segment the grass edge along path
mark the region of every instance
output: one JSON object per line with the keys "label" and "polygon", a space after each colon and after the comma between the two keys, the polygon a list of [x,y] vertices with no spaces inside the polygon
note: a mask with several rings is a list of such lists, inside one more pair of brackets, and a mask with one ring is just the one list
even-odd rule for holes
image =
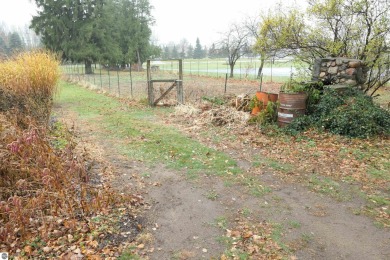
{"label": "grass edge along path", "polygon": [[163,163],[169,167],[175,169],[184,169],[189,177],[195,177],[199,174],[216,175],[220,176],[227,175],[235,175],[241,172],[236,162],[227,155],[223,153],[207,147],[185,136],[172,127],[160,124],[156,119],[152,108],[133,108],[126,105],[115,99],[78,86],[77,85],[61,82],[60,85],[60,94],[56,97],[55,102],[61,105],[69,106],[71,110],[77,113],[79,117],[87,122],[99,124],[105,133],[101,133],[101,137],[108,139],[115,138],[123,140],[121,147],[117,147],[121,153],[132,159],[154,164]]}

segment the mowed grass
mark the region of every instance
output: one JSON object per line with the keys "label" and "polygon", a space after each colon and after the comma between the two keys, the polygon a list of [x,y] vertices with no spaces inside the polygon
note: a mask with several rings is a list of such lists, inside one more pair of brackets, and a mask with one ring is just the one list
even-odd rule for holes
{"label": "mowed grass", "polygon": [[[127,155],[130,159],[139,160],[153,164],[163,163],[169,167],[180,170],[184,170],[189,177],[195,177],[200,174],[215,175],[235,175],[241,172],[235,161],[225,154],[209,148],[181,134],[178,130],[159,121],[155,115],[156,110],[149,108],[132,108],[113,98],[67,83],[62,82],[60,85],[60,93],[56,99],[56,103],[66,106],[78,114],[78,116],[88,124],[94,124],[97,130],[95,133],[99,138],[112,139],[121,153]],[[161,112],[161,107],[157,110]]]}

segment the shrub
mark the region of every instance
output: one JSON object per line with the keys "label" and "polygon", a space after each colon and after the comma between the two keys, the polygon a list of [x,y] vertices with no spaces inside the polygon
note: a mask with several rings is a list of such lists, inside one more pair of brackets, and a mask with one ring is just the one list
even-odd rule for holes
{"label": "shrub", "polygon": [[[255,116],[251,117],[248,121],[249,124],[257,124],[264,125],[276,123],[278,114],[277,111],[279,106],[279,102],[276,102],[268,101],[266,108],[262,110]],[[261,107],[263,107],[261,100],[260,102],[259,100]]]}
{"label": "shrub", "polygon": [[9,60],[0,63],[0,111],[16,110],[24,115],[19,118],[19,122],[24,120],[25,116],[31,117],[36,120],[47,123],[50,113],[52,105],[52,98],[56,90],[56,86],[60,75],[59,68],[59,63],[53,54],[43,51],[30,52],[22,53]]}
{"label": "shrub", "polygon": [[317,105],[313,105],[313,113],[293,121],[286,129],[287,132],[301,131],[309,127],[315,127],[327,130],[333,133],[353,137],[363,138],[378,135],[390,135],[390,112],[382,109],[373,102],[372,98],[355,88],[352,88],[339,92],[330,89],[325,91]]}

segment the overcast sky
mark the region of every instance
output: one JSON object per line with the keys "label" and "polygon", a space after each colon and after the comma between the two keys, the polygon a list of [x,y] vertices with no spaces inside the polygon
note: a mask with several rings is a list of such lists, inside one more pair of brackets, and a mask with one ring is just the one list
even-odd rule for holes
{"label": "overcast sky", "polygon": [[304,4],[305,0],[219,0],[149,0],[154,7],[153,14],[156,20],[154,28],[154,34],[161,43],[167,43],[171,41],[178,43],[182,38],[186,38],[191,44],[195,45],[196,38],[199,37],[201,44],[209,45],[214,42],[218,41],[222,32],[226,31],[231,23],[243,21],[247,15],[252,17],[266,11],[282,1],[285,6],[296,2]]}
{"label": "overcast sky", "polygon": [[[198,36],[202,45],[209,45],[219,39],[221,32],[226,31],[231,23],[243,20],[247,16],[253,16],[265,11],[282,1],[284,5],[296,2],[301,3],[305,0],[224,0],[149,0],[154,7],[152,13],[156,21],[153,27],[154,35],[157,39],[159,44],[165,44],[171,42],[179,43],[181,39],[185,38],[194,46]],[[22,26],[29,23],[35,11],[34,5],[28,0],[0,0],[0,21],[10,26]]]}

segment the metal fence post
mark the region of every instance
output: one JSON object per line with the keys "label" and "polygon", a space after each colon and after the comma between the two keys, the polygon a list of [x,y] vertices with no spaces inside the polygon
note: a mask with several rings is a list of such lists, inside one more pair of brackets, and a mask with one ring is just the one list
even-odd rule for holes
{"label": "metal fence post", "polygon": [[111,92],[110,76],[110,67],[108,67],[107,70],[108,75],[109,87],[109,92]]}
{"label": "metal fence post", "polygon": [[93,73],[93,81],[95,86],[96,86],[95,75],[96,64],[95,62]]}
{"label": "metal fence post", "polygon": [[239,61],[240,63],[240,81],[242,78],[242,65],[241,61]]}
{"label": "metal fence post", "polygon": [[207,77],[209,75],[208,72],[208,59],[206,59],[206,67],[207,65],[206,73]]}
{"label": "metal fence post", "polygon": [[118,94],[120,98],[120,89],[119,74],[119,67],[118,65],[117,74],[117,78],[118,90]]}
{"label": "metal fence post", "polygon": [[200,59],[198,59],[198,77],[199,75],[199,64],[200,66],[199,62],[200,64]]}
{"label": "metal fence post", "polygon": [[227,89],[227,85],[228,73],[226,73],[225,80],[225,84],[224,93],[226,94]]}
{"label": "metal fence post", "polygon": [[131,63],[129,64],[130,68],[129,66],[130,78],[130,86],[131,96],[133,99],[133,87],[132,74],[132,70]]}
{"label": "metal fence post", "polygon": [[216,60],[217,64],[217,79],[219,76],[219,69],[218,65],[218,63],[219,65],[218,60]]}
{"label": "metal fence post", "polygon": [[102,68],[101,64],[99,64],[100,72],[100,83],[101,91],[103,89],[102,78]]}
{"label": "metal fence post", "polygon": [[226,74],[230,73],[229,72],[229,69],[230,65],[229,63],[226,68]]}

